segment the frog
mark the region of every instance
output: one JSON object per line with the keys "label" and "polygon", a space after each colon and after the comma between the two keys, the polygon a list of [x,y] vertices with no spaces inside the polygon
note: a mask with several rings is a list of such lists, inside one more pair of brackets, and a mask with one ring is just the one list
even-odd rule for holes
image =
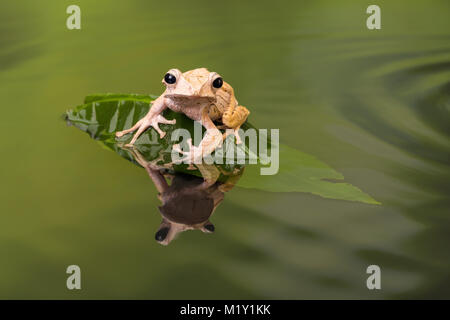
{"label": "frog", "polygon": [[[158,191],[158,198],[163,204],[158,206],[162,219],[155,235],[156,243],[166,246],[181,233],[188,230],[199,230],[205,233],[210,234],[215,232],[215,226],[210,220],[211,216],[224,199],[224,194],[234,188],[243,173],[244,168],[235,168],[232,172],[224,171],[215,165],[203,163],[195,165],[199,172],[200,176],[173,171],[173,164],[165,162],[162,154],[149,161],[139,150],[136,146],[124,146],[120,148],[126,150],[140,166],[144,168]],[[220,175],[224,175],[223,179],[219,180]]]}
{"label": "frog", "polygon": [[[127,145],[132,146],[141,134],[150,127],[154,128],[162,140],[167,133],[160,129],[159,124],[176,124],[176,119],[170,120],[165,118],[162,114],[167,108],[178,113],[182,113],[192,120],[200,122],[206,130],[205,135],[198,146],[194,146],[191,139],[188,139],[189,151],[183,151],[177,143],[172,149],[183,154],[187,163],[197,162],[214,151],[218,147],[222,145],[224,139],[233,134],[238,145],[242,143],[239,133],[239,129],[246,121],[250,113],[246,107],[239,105],[234,93],[234,89],[216,72],[211,72],[206,68],[198,68],[183,73],[178,69],[171,69],[164,75],[162,82],[166,88],[163,94],[153,101],[147,114],[129,129],[116,132],[116,137],[121,137],[126,134],[137,131]],[[224,134],[218,129],[226,129]],[[219,127],[214,123],[219,122]]]}

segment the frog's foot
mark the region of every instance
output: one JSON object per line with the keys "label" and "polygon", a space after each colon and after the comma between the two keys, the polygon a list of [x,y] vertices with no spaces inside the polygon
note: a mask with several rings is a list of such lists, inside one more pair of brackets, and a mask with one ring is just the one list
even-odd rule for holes
{"label": "frog's foot", "polygon": [[119,138],[128,133],[128,131],[127,133],[125,129],[124,131],[116,132],[115,135],[118,139]]}
{"label": "frog's foot", "polygon": [[159,121],[159,123],[166,124],[176,124],[176,119],[169,120],[163,117],[162,115],[158,115],[157,117]]}
{"label": "frog's foot", "polygon": [[158,170],[163,168],[170,169],[172,168],[172,165],[170,163],[166,163],[164,156],[162,153],[160,153],[157,158],[147,163],[147,166],[152,169],[158,169]]}
{"label": "frog's foot", "polygon": [[184,162],[189,164],[189,168],[192,168],[192,163],[194,163],[194,159],[195,159],[200,156],[201,158],[201,152],[200,148],[192,144],[192,140],[190,137],[187,141],[188,147],[189,147],[189,151],[183,151],[180,146],[181,145],[177,144],[173,145],[173,151],[177,152],[183,155],[183,157],[179,159],[173,161],[173,163],[179,163]]}
{"label": "frog's foot", "polygon": [[208,130],[205,136],[200,143],[198,147],[192,144],[192,139],[188,139],[187,143],[189,147],[189,151],[182,151],[179,144],[174,145],[173,148],[174,151],[182,154],[185,157],[174,161],[174,163],[181,163],[179,162],[199,164],[203,162],[203,158],[211,154],[218,147],[222,144],[222,135],[218,129],[212,129]]}
{"label": "frog's foot", "polygon": [[187,159],[191,159],[190,152],[186,152],[181,150],[180,146],[178,144],[173,146],[173,151],[180,153],[184,156],[183,157],[172,161],[170,164],[172,167],[172,164],[179,164],[183,162],[187,162],[188,166],[186,169],[192,171],[197,170],[197,168],[192,162],[188,161],[185,160]]}
{"label": "frog's foot", "polygon": [[234,133],[236,140],[236,144],[238,145],[242,144],[242,141],[240,137],[239,132],[240,128],[236,128],[238,129],[235,129]]}
{"label": "frog's foot", "polygon": [[149,126],[153,127],[158,133],[160,135],[160,139],[163,139],[166,134],[167,133],[163,131],[159,128],[159,124],[175,124],[177,119],[169,120],[165,118],[161,115],[158,115],[151,120]]}
{"label": "frog's foot", "polygon": [[147,164],[148,163],[146,159],[145,158],[134,145],[127,144],[123,146],[123,150],[124,149],[128,150],[136,161],[143,167],[145,167]]}
{"label": "frog's foot", "polygon": [[136,130],[141,126],[144,120],[144,118],[140,120],[134,125],[134,126],[128,129],[121,131],[115,133],[115,136],[119,138],[126,134],[127,134]]}
{"label": "frog's foot", "polygon": [[234,135],[236,140],[236,143],[237,145],[242,144],[242,141],[239,134],[240,127],[233,129],[227,129],[225,133],[223,135],[223,140],[227,140],[225,139],[230,135]]}
{"label": "frog's foot", "polygon": [[122,136],[137,129],[137,131],[130,142],[127,146],[133,145],[140,135],[146,130],[150,127],[153,127],[158,133],[161,139],[163,139],[166,133],[159,128],[159,124],[175,124],[177,119],[169,120],[160,115],[157,115],[149,119],[144,118],[137,122],[132,128],[116,133],[116,137]]}

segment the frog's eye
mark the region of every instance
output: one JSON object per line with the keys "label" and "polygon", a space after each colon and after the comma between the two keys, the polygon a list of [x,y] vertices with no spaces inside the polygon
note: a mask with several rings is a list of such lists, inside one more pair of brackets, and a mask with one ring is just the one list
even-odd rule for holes
{"label": "frog's eye", "polygon": [[220,77],[219,77],[215,79],[212,84],[214,88],[218,88],[217,89],[222,87],[223,83],[223,79]]}
{"label": "frog's eye", "polygon": [[164,240],[167,236],[169,231],[169,227],[165,227],[156,232],[155,236],[155,240],[159,242],[164,241]]}
{"label": "frog's eye", "polygon": [[175,83],[177,79],[176,78],[173,74],[169,73],[167,73],[164,78],[164,81],[169,84],[173,84]]}
{"label": "frog's eye", "polygon": [[215,229],[214,225],[210,223],[210,224],[205,225],[204,228],[210,232],[211,232],[211,233],[215,231]]}

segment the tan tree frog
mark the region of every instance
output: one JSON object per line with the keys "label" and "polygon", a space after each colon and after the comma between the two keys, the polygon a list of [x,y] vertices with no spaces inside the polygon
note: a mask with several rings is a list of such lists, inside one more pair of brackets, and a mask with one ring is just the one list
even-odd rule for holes
{"label": "tan tree frog", "polygon": [[206,134],[198,146],[193,146],[191,140],[189,142],[190,152],[182,152],[178,145],[173,146],[175,150],[187,156],[189,162],[193,162],[210,154],[219,146],[229,133],[222,134],[216,126],[213,121],[224,124],[218,128],[230,128],[235,135],[237,144],[242,143],[237,131],[246,120],[250,112],[244,106],[239,106],[234,94],[234,90],[228,83],[224,82],[221,76],[215,72],[210,72],[205,68],[199,68],[182,73],[179,69],[171,69],[165,75],[162,81],[166,87],[165,92],[153,102],[149,112],[132,127],[116,133],[116,137],[120,137],[126,134],[137,130],[129,144],[133,145],[137,139],[147,128],[152,127],[159,133],[161,139],[166,134],[159,128],[159,124],[175,124],[176,120],[169,120],[163,117],[161,113],[167,108],[177,112],[183,113],[189,118],[202,123],[206,130]]}

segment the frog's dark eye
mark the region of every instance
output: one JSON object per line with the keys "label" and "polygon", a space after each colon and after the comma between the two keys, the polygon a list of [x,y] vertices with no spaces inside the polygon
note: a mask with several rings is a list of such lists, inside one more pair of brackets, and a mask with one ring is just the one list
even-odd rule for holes
{"label": "frog's dark eye", "polygon": [[173,74],[169,73],[167,73],[164,78],[165,82],[169,84],[173,84],[175,83],[177,79],[176,78]]}
{"label": "frog's dark eye", "polygon": [[215,228],[213,224],[208,224],[203,227],[208,230],[210,232],[214,232],[215,230]]}
{"label": "frog's dark eye", "polygon": [[223,79],[220,77],[219,77],[215,79],[212,84],[214,88],[221,88],[223,84]]}
{"label": "frog's dark eye", "polygon": [[157,231],[155,235],[155,240],[159,242],[164,241],[164,239],[167,237],[169,230],[168,226]]}

